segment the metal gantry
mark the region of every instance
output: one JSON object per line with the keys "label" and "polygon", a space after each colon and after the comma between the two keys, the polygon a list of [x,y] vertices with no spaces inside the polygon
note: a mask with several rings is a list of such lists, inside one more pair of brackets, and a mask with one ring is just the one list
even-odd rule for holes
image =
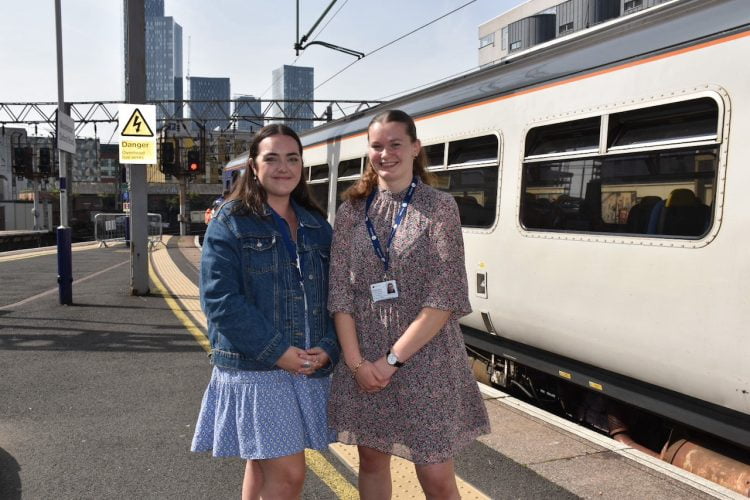
{"label": "metal gantry", "polygon": [[[243,121],[259,123],[263,123],[274,120],[286,120],[324,122],[354,114],[382,103],[384,101],[355,100],[261,100],[261,114],[248,114],[248,100],[237,99],[235,100],[167,100],[146,102],[157,106],[157,120],[160,126],[167,123],[182,122],[191,122],[203,127],[209,122],[224,121],[228,124],[225,130],[237,129],[238,123]],[[29,125],[45,124],[54,128],[56,123],[58,102],[13,102],[0,104],[0,125],[22,124]],[[101,123],[112,123],[118,121],[118,106],[125,101],[84,101],[70,103],[70,114],[76,122],[76,133],[80,132],[86,125]],[[226,103],[231,103],[231,109],[240,109],[240,112],[227,112]],[[323,113],[316,113],[315,108],[323,109]]]}

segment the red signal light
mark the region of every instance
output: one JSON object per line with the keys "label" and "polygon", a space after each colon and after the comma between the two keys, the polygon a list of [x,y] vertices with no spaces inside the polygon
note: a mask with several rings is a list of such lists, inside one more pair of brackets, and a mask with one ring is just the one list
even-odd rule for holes
{"label": "red signal light", "polygon": [[193,174],[199,172],[201,169],[200,155],[198,150],[189,150],[187,156],[187,173]]}

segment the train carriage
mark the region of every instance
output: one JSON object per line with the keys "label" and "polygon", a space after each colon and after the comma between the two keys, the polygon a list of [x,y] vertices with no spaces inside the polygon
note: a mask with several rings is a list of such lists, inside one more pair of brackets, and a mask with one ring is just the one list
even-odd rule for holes
{"label": "train carriage", "polygon": [[453,194],[461,213],[473,312],[462,320],[467,344],[490,354],[494,381],[506,386],[526,366],[750,448],[750,347],[745,329],[750,322],[750,261],[745,254],[750,216],[745,194],[750,188],[750,146],[750,69],[744,61],[750,52],[750,3],[745,0],[677,0],[538,46],[477,72],[395,100],[374,109],[302,133],[306,176],[317,199],[325,206],[333,223],[342,192],[360,177],[366,161],[366,128],[373,114],[387,108],[403,109],[414,116],[439,188]]}

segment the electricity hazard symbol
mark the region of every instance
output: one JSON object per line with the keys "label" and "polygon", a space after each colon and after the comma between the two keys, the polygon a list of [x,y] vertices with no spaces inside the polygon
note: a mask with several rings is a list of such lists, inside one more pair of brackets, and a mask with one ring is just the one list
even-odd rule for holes
{"label": "electricity hazard symbol", "polygon": [[121,133],[122,136],[151,137],[155,135],[140,111],[137,107],[131,115]]}
{"label": "electricity hazard symbol", "polygon": [[119,156],[119,162],[125,164],[156,164],[157,160],[156,153],[156,140],[154,132],[156,128],[156,111],[154,105],[137,104],[122,104],[118,106]]}

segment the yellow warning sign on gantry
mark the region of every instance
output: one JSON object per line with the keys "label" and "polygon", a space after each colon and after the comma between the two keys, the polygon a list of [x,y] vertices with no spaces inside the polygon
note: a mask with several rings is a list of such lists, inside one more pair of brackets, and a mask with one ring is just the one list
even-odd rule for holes
{"label": "yellow warning sign on gantry", "polygon": [[140,110],[136,108],[131,115],[121,133],[122,136],[134,137],[153,137],[154,134]]}
{"label": "yellow warning sign on gantry", "polygon": [[119,163],[136,164],[156,164],[156,140],[154,132],[156,128],[156,114],[154,105],[136,104],[121,104],[118,108],[119,152]]}

